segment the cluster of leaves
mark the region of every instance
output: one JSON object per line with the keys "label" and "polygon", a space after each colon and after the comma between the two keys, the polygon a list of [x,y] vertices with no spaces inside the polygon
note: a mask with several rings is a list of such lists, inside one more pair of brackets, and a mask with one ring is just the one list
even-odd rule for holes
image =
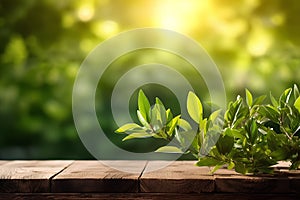
{"label": "cluster of leaves", "polygon": [[[198,159],[197,166],[214,166],[212,173],[224,165],[229,169],[234,169],[238,172],[244,174],[273,173],[272,166],[282,160],[291,161],[290,169],[297,169],[300,165],[300,97],[298,88],[295,84],[293,88],[286,89],[277,101],[270,92],[270,100],[271,104],[264,103],[267,96],[265,95],[254,99],[250,91],[246,89],[246,99],[239,96],[235,101],[230,102],[226,111],[218,110],[214,111],[208,118],[204,118],[203,113],[203,107],[201,101],[193,92],[189,92],[187,99],[187,107],[188,113],[193,121],[189,122],[178,115],[174,117],[170,109],[166,110],[162,102],[157,97],[155,105],[151,107],[149,102],[142,90],[139,90],[137,115],[141,125],[133,123],[126,124],[115,131],[118,133],[124,133],[129,134],[123,140],[138,138],[152,137],[161,138],[171,141],[169,146],[163,146],[155,152],[176,153],[191,153]],[[193,124],[197,125],[195,128]]]}

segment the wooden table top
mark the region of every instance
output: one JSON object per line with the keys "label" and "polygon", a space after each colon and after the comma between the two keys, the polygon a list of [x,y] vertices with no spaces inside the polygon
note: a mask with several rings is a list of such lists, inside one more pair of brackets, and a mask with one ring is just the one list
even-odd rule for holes
{"label": "wooden table top", "polygon": [[222,169],[213,174],[209,173],[210,167],[198,167],[194,166],[195,161],[176,161],[166,167],[156,171],[148,172],[151,167],[163,165],[165,161],[107,161],[105,162],[119,165],[125,168],[130,168],[134,167],[137,173],[130,173],[116,170],[104,165],[98,161],[86,161],[82,160],[72,161],[67,160],[61,161],[57,160],[37,161],[32,160],[28,161],[17,160],[13,161],[1,161],[0,163],[0,198],[5,199],[15,197],[18,195],[24,198],[40,198],[39,194],[49,198],[66,197],[87,197],[101,199],[111,198],[116,199],[125,199],[129,198],[136,199],[142,198],[157,199],[184,197],[185,199],[192,198],[206,197],[210,199],[230,199],[240,197],[245,199],[250,198],[264,199],[271,195],[273,199],[299,199],[300,189],[300,170],[296,170],[288,171],[287,164],[283,162],[276,166],[277,171],[276,175],[252,176],[246,176],[238,174],[232,170]]}

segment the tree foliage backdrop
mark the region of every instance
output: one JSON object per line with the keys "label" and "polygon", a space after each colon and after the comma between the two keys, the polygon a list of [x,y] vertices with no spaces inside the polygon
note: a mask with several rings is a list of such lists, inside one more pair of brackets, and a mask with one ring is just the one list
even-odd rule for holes
{"label": "tree foliage backdrop", "polygon": [[[67,159],[92,158],[81,143],[77,134],[72,117],[72,88],[76,75],[81,63],[90,51],[101,42],[121,32],[135,28],[152,27],[159,27],[174,30],[192,37],[204,47],[216,63],[224,79],[228,99],[243,93],[245,87],[258,95],[272,91],[273,96],[278,96],[281,91],[295,83],[299,85],[300,71],[300,32],[299,19],[300,1],[296,0],[188,0],[80,0],[63,0],[59,1],[49,0],[0,0],[0,159],[45,159],[56,158]],[[138,54],[118,60],[117,65],[131,65],[141,61],[151,61],[152,57],[161,56],[171,65],[181,63],[178,59],[149,52],[140,56]],[[118,75],[119,71],[112,71],[110,75],[105,82],[108,95],[111,88],[110,82]],[[132,142],[127,144],[126,148],[133,148],[137,151],[141,148],[146,148],[144,143],[136,144]],[[105,123],[108,128],[112,133],[116,126],[108,118]],[[113,135],[113,141],[119,144],[122,138]]]}

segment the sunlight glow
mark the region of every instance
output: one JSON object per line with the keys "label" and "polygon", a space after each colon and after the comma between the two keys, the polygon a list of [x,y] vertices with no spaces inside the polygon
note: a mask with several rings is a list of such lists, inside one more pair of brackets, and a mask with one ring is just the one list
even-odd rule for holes
{"label": "sunlight glow", "polygon": [[249,38],[247,45],[248,52],[253,56],[261,56],[265,54],[271,45],[272,43],[271,38],[268,32],[267,32],[262,29],[257,29],[252,32]]}
{"label": "sunlight glow", "polygon": [[95,13],[94,8],[92,5],[86,4],[84,4],[80,6],[77,12],[77,15],[79,19],[80,20],[84,22],[86,22],[92,19]]}
{"label": "sunlight glow", "polygon": [[92,28],[93,33],[99,37],[108,38],[118,33],[119,31],[119,26],[117,22],[110,20],[106,20],[104,21],[100,21],[93,23]]}
{"label": "sunlight glow", "polygon": [[178,31],[188,32],[192,30],[196,26],[202,25],[199,20],[201,15],[207,7],[207,1],[202,1],[192,0],[188,1],[182,0],[173,1],[169,0],[161,1],[157,4],[155,11],[155,16],[154,21],[155,25],[160,27]]}

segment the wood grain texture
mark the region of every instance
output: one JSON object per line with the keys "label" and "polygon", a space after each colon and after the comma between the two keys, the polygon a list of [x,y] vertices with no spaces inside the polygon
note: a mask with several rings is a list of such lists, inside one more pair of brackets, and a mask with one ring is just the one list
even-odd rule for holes
{"label": "wood grain texture", "polygon": [[[193,165],[195,161],[176,161],[166,167],[163,167],[168,161],[70,161],[3,161],[0,164],[0,199],[49,199],[76,199],[77,197],[83,199],[105,199],[109,198],[118,199],[177,199],[177,197],[181,199],[225,199],[229,198],[238,199],[274,199],[300,199],[300,170],[288,170],[288,166],[284,163],[280,163],[276,168],[276,173],[273,175],[249,176],[240,175],[233,170],[220,169],[213,174],[209,174],[210,167],[197,167]],[[113,168],[123,169],[120,171]],[[162,167],[155,171],[152,170]]]}
{"label": "wood grain texture", "polygon": [[39,200],[43,199],[66,200],[64,199],[75,200],[79,199],[96,200],[96,199],[103,200],[111,199],[116,200],[180,200],[214,200],[236,200],[234,199],[243,200],[270,200],[268,199],[277,200],[299,200],[299,196],[292,194],[279,194],[275,195],[269,194],[245,194],[241,193],[231,194],[227,194],[221,193],[217,194],[211,193],[191,194],[169,193],[88,193],[84,194],[80,193],[53,193],[55,194],[47,193],[43,194],[43,193],[32,194],[28,193],[23,193],[15,194],[8,193],[4,194],[0,194],[0,199],[5,200],[9,199],[16,200],[24,199],[25,200]]}
{"label": "wood grain texture", "polygon": [[49,179],[53,176],[58,173],[74,161],[11,161],[1,165],[0,170],[0,192],[50,192],[50,183]]}
{"label": "wood grain texture", "polygon": [[[190,193],[213,192],[214,190],[214,183],[213,176],[209,172],[209,167],[194,167],[194,161],[177,161],[164,168],[159,170],[150,172],[146,172],[141,176],[140,181],[141,192],[158,193],[164,192],[167,193]],[[151,168],[157,168],[157,166],[164,165],[164,161],[149,161],[144,171],[151,171]]]}
{"label": "wood grain texture", "polygon": [[287,169],[285,164],[282,164],[275,173],[274,175],[259,175],[255,176],[249,175],[243,175],[239,174],[232,170],[223,169],[219,169],[214,175],[216,188],[216,192],[228,192],[235,193],[239,192],[250,193],[266,193],[264,194],[271,193],[275,194],[278,193],[297,193],[296,189],[299,185],[300,171],[298,170],[292,170],[290,171]]}
{"label": "wood grain texture", "polygon": [[[138,192],[139,188],[139,184],[138,180],[147,162],[145,161],[106,161],[106,164],[114,166],[122,166],[125,171],[119,171],[104,165],[98,161],[76,161],[61,173],[54,177],[52,181],[52,192]],[[139,173],[132,174],[134,173],[123,172],[133,168]]]}
{"label": "wood grain texture", "polygon": [[0,160],[0,166],[8,162],[9,161],[4,160]]}

